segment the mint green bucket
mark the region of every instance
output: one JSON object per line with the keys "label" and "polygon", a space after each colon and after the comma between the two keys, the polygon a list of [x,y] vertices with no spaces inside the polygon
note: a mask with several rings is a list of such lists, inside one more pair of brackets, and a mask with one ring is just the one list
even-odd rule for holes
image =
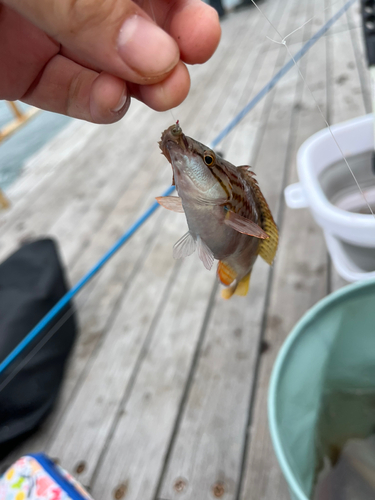
{"label": "mint green bucket", "polygon": [[270,431],[275,451],[293,500],[309,500],[312,491],[315,474],[315,434],[323,390],[327,385],[341,387],[371,389],[375,389],[375,279],[354,284],[341,289],[322,300],[309,310],[297,324],[285,342],[276,360],[271,379],[268,404]]}

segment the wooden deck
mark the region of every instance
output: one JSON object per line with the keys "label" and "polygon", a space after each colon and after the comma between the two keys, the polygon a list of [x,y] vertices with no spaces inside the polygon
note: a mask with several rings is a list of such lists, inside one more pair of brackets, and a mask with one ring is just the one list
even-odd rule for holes
{"label": "wooden deck", "polygon": [[[76,299],[81,329],[56,410],[39,432],[5,460],[9,462],[24,452],[44,451],[77,476],[97,500],[117,499],[136,500],[276,500],[287,500],[287,488],[275,458],[268,431],[266,405],[268,383],[274,360],[284,339],[301,316],[324,295],[344,284],[331,267],[321,231],[307,210],[292,211],[285,207],[282,188],[296,180],[296,152],[301,144],[324,125],[308,90],[293,68],[217,148],[232,164],[253,164],[259,182],[280,228],[280,247],[272,270],[260,259],[255,265],[248,297],[222,301],[214,273],[206,271],[196,254],[183,261],[172,260],[172,245],[187,230],[184,216],[159,209]],[[116,125],[102,126],[76,122],[29,162],[22,178],[7,193],[13,205],[10,211],[0,213],[0,258],[7,256],[24,238],[51,235],[57,238],[73,285],[171,182],[171,168],[156,146],[162,131],[178,117],[186,134],[208,144],[288,59],[285,48],[265,38],[276,38],[274,31],[254,7],[228,15],[222,22],[223,36],[219,50],[208,64],[192,68],[192,90],[186,102],[172,113],[157,114],[134,101],[126,118]],[[302,59],[300,68],[331,124],[370,112],[369,81],[364,59],[358,3],[354,5]],[[319,0],[266,0],[259,5],[285,37],[314,15],[314,19],[287,39],[294,54],[344,3]]]}

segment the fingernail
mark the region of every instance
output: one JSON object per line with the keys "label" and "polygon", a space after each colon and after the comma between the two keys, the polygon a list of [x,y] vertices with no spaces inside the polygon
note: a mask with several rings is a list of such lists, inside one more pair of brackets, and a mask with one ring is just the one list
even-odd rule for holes
{"label": "fingernail", "polygon": [[124,85],[124,89],[116,107],[111,110],[116,113],[117,113],[121,111],[126,107],[129,107],[130,103],[130,97],[127,92],[125,87]]}
{"label": "fingernail", "polygon": [[151,77],[165,74],[172,69],[177,63],[179,59],[179,52],[178,47],[174,40],[165,32],[150,21],[138,15],[134,15],[126,19],[120,31],[118,42],[118,49],[120,56],[127,65],[142,76]]}

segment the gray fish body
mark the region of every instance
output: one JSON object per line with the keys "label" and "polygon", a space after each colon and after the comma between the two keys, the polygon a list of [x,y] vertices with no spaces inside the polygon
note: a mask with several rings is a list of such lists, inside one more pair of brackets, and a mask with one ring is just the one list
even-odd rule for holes
{"label": "gray fish body", "polygon": [[179,189],[178,178],[176,174],[176,188],[178,193],[182,200],[182,204],[184,209],[189,230],[195,239],[199,235],[204,241],[214,254],[215,259],[227,261],[237,272],[240,279],[250,271],[256,259],[259,240],[250,236],[241,233],[224,224],[226,210],[223,205],[215,204],[210,205],[203,202],[197,201],[191,198],[191,192],[187,195],[183,189]]}
{"label": "gray fish body", "polygon": [[[219,260],[218,275],[222,283],[228,286],[228,291],[222,295],[228,299],[234,292],[245,296],[248,288],[250,272],[259,253],[269,264],[273,260],[277,247],[278,236],[277,227],[252,172],[247,166],[237,167],[219,157],[211,150],[197,141],[184,135],[178,123],[163,132],[159,145],[163,153],[171,164],[173,171],[173,182],[176,186],[179,197],[158,197],[159,203],[168,209],[185,213],[189,231],[174,245],[174,257],[179,258],[191,255],[197,247],[198,254],[207,269],[211,269],[214,259]],[[264,223],[271,232],[271,244],[266,246],[262,242],[270,238],[269,234],[264,231]]]}

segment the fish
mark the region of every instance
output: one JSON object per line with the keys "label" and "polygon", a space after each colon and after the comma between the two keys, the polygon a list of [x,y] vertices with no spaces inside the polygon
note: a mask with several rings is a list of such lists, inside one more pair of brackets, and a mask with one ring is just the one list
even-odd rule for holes
{"label": "fish", "polygon": [[157,202],[166,209],[185,214],[189,231],[176,242],[173,248],[173,256],[177,259],[189,256],[196,250],[200,259],[209,271],[212,267],[215,259],[218,260],[217,275],[221,283],[226,287],[222,291],[222,297],[227,300],[234,294],[244,296],[248,293],[251,271],[259,254],[270,266],[275,258],[278,244],[278,229],[267,203],[255,178],[255,174],[248,165],[237,167],[222,158],[211,149],[183,133],[178,121],[163,132],[159,144],[162,153],[173,167],[172,185],[176,186],[178,196],[161,196],[156,198]]}

